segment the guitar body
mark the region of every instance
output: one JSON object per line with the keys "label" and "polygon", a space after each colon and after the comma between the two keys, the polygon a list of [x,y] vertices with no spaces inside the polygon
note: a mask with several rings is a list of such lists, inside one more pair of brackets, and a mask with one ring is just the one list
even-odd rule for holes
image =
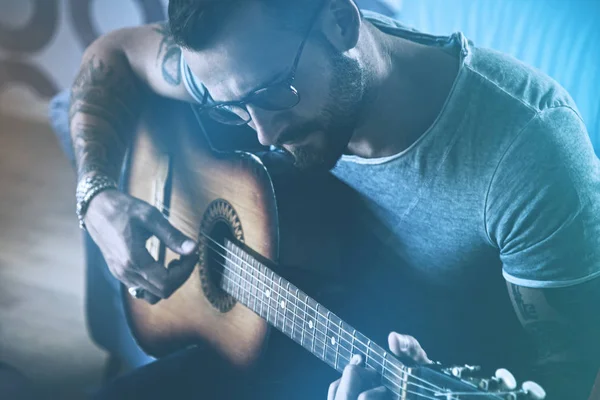
{"label": "guitar body", "polygon": [[[203,233],[217,240],[222,246],[224,237],[238,241],[263,260],[282,265],[291,273],[294,268],[303,276],[331,277],[340,272],[338,235],[333,233],[342,216],[340,208],[333,212],[327,201],[333,206],[336,196],[325,197],[323,190],[334,190],[342,185],[327,174],[311,179],[290,173],[281,173],[280,184],[272,180],[277,171],[269,171],[257,156],[243,152],[221,152],[214,150],[189,105],[161,99],[151,107],[142,119],[130,152],[125,178],[125,190],[130,194],[163,210],[171,224],[195,240],[201,240],[199,261],[188,280],[169,298],[154,305],[135,299],[123,289],[123,299],[131,330],[141,348],[149,354],[158,357],[192,345],[207,345],[235,369],[248,369],[258,361],[265,348],[269,332],[267,322],[219,288],[219,265],[211,265],[215,257],[215,244],[204,240]],[[147,246],[151,254],[165,265],[179,257],[152,238]]]}

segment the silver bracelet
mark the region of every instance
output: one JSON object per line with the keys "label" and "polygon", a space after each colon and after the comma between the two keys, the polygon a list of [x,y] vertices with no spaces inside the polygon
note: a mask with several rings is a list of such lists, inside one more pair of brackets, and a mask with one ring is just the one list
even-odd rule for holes
{"label": "silver bracelet", "polygon": [[79,225],[81,229],[85,230],[84,217],[90,202],[96,195],[105,190],[112,189],[117,189],[117,184],[114,179],[104,175],[96,175],[87,177],[79,181],[76,191],[76,198],[77,202],[76,213],[79,221]]}

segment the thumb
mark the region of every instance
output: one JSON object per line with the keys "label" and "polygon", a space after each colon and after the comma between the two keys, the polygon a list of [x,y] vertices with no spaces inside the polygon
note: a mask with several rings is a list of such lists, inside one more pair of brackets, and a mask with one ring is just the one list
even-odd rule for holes
{"label": "thumb", "polygon": [[150,215],[150,216],[142,219],[142,223],[147,230],[154,235],[170,249],[180,255],[185,256],[191,255],[197,250],[197,243],[182,233],[169,223],[167,219],[161,212],[154,208]]}
{"label": "thumb", "polygon": [[419,364],[429,364],[433,363],[427,356],[427,355],[417,340],[413,337],[409,335],[403,335],[395,332],[391,332],[388,337],[388,344],[392,353],[399,357],[405,357],[410,359]]}

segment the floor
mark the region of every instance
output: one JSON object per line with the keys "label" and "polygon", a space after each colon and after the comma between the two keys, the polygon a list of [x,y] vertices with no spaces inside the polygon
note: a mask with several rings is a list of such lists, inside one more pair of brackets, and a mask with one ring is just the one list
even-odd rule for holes
{"label": "floor", "polygon": [[85,391],[99,384],[106,355],[91,342],[86,330],[84,311],[84,274],[81,238],[74,213],[74,175],[61,152],[49,126],[0,116],[0,360],[18,368],[51,398],[64,399],[80,399]]}

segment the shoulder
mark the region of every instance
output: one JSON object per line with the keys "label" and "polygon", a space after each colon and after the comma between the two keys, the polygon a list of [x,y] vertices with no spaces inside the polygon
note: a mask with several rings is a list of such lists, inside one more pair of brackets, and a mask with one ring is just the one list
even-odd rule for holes
{"label": "shoulder", "polygon": [[482,48],[473,46],[470,56],[467,60],[465,67],[480,80],[496,91],[498,95],[510,98],[518,105],[528,109],[534,114],[550,108],[565,106],[577,110],[575,103],[567,91],[555,80],[546,74],[508,54],[487,48]]}

